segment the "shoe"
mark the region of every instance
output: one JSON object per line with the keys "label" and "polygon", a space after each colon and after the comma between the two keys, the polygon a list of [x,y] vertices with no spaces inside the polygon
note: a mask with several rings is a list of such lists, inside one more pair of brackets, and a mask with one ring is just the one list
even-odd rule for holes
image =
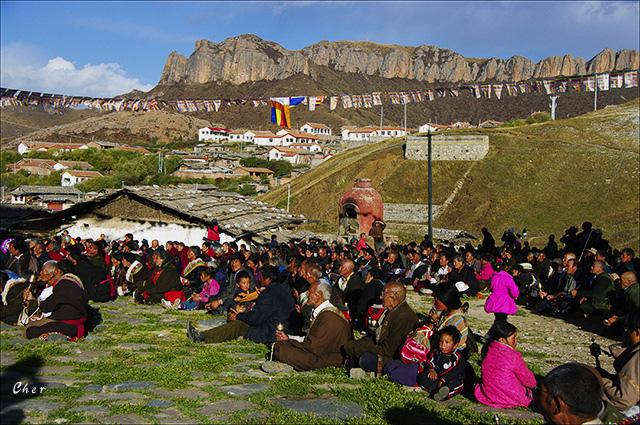
{"label": "shoe", "polygon": [[448,396],[450,391],[448,387],[446,386],[442,386],[444,387],[440,387],[438,391],[434,394],[433,399],[436,401],[441,401],[445,400]]}
{"label": "shoe", "polygon": [[179,308],[181,304],[181,300],[180,298],[176,298],[173,303],[172,306],[173,309],[175,310],[179,309]]}
{"label": "shoe", "polygon": [[349,373],[349,376],[353,379],[357,379],[374,378],[375,376],[376,375],[372,372],[368,372],[360,368],[352,368]]}
{"label": "shoe", "polygon": [[353,367],[354,365],[354,361],[353,357],[349,356],[346,356],[344,361],[343,362],[343,368],[348,376],[349,374],[350,376],[350,371]]}
{"label": "shoe", "polygon": [[196,342],[202,342],[204,341],[204,337],[201,332],[196,329],[193,325],[191,321],[188,321],[187,328],[187,336],[191,341]]}
{"label": "shoe", "polygon": [[166,309],[172,309],[173,307],[173,306],[168,300],[164,299],[161,300],[161,305]]}

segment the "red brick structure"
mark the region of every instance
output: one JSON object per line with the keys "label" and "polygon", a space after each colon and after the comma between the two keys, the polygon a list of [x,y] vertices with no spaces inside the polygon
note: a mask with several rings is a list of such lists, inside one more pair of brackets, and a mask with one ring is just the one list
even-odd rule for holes
{"label": "red brick structure", "polygon": [[372,187],[370,179],[356,179],[353,187],[344,193],[339,202],[339,220],[340,234],[364,233],[368,234],[374,221],[379,221],[383,222],[383,203],[381,195]]}

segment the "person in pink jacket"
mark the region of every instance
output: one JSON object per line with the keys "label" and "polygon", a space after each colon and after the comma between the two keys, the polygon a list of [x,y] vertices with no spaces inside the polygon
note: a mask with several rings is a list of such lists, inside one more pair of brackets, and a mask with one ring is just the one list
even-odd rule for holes
{"label": "person in pink jacket", "polygon": [[484,290],[491,279],[494,273],[495,273],[491,263],[491,254],[485,253],[481,258],[481,266],[480,273],[474,273],[481,289]]}
{"label": "person in pink jacket", "polygon": [[200,293],[193,293],[190,298],[180,304],[179,310],[192,310],[200,308],[206,304],[209,300],[211,298],[218,294],[220,290],[220,284],[214,279],[215,271],[212,267],[208,267],[204,268],[201,268],[200,274],[200,278],[203,283],[202,289]]}
{"label": "person in pink jacket", "polygon": [[520,353],[515,349],[517,342],[517,328],[512,324],[500,321],[494,323],[489,332],[490,338],[483,349],[482,374],[481,382],[475,386],[474,394],[478,402],[491,407],[498,408],[528,407],[533,400],[533,390],[537,384],[534,374],[529,370]]}
{"label": "person in pink jacket", "polygon": [[519,295],[519,290],[513,278],[510,274],[503,270],[495,273],[491,279],[491,293],[485,303],[484,310],[489,314],[493,313],[495,317],[495,321],[507,321],[507,315],[514,315],[517,311],[517,306],[515,301]]}

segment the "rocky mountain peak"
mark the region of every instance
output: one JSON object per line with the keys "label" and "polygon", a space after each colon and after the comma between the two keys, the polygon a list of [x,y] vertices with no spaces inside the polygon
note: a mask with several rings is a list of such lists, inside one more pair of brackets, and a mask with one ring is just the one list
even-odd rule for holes
{"label": "rocky mountain peak", "polygon": [[322,73],[313,71],[315,66],[325,66],[339,72],[351,73],[388,78],[401,78],[429,82],[454,82],[517,81],[532,78],[547,78],[636,68],[640,67],[640,58],[637,50],[622,50],[618,52],[606,48],[589,61],[567,54],[560,56],[551,56],[536,63],[523,56],[513,56],[508,59],[494,58],[466,58],[452,50],[426,44],[415,47],[372,43],[367,41],[322,41],[299,50],[289,50],[274,42],[263,39],[253,34],[242,34],[217,43],[207,40],[196,40],[194,52],[187,58],[176,52],[171,52],[164,67],[159,84],[201,84],[215,81],[236,84],[266,80],[282,80],[296,74],[303,74],[315,79],[321,78]]}

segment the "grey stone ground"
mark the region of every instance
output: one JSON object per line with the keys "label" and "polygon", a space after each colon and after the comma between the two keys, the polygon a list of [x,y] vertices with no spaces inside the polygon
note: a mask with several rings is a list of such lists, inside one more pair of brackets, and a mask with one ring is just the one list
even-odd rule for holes
{"label": "grey stone ground", "polygon": [[[320,422],[367,421],[371,406],[350,401],[340,395],[361,391],[366,384],[338,375],[318,375],[314,372],[297,373],[276,364],[263,365],[266,348],[246,341],[205,346],[187,342],[184,329],[187,317],[203,327],[220,324],[224,319],[208,317],[200,312],[167,312],[158,307],[135,306],[126,298],[100,307],[104,322],[90,337],[78,343],[27,341],[20,336],[21,329],[5,326],[0,329],[2,377],[1,390],[0,423],[126,423],[263,422],[267,420],[291,423],[297,421]],[[548,319],[524,312],[511,319],[520,330],[520,349],[533,370],[544,373],[563,361],[574,360],[590,363],[588,344],[591,334],[556,319]],[[482,312],[482,301],[473,300],[470,315],[471,325],[477,333],[486,332],[493,318]],[[465,399],[457,398],[441,405],[456,409],[461,406],[481,413],[490,411]],[[529,411],[515,410],[500,412],[514,419],[541,422],[541,417]],[[409,302],[418,310],[428,310],[429,301],[411,293]],[[17,382],[27,386],[29,394],[13,394]],[[284,378],[292,380],[293,389],[288,387]],[[603,346],[610,341],[598,337]]]}

